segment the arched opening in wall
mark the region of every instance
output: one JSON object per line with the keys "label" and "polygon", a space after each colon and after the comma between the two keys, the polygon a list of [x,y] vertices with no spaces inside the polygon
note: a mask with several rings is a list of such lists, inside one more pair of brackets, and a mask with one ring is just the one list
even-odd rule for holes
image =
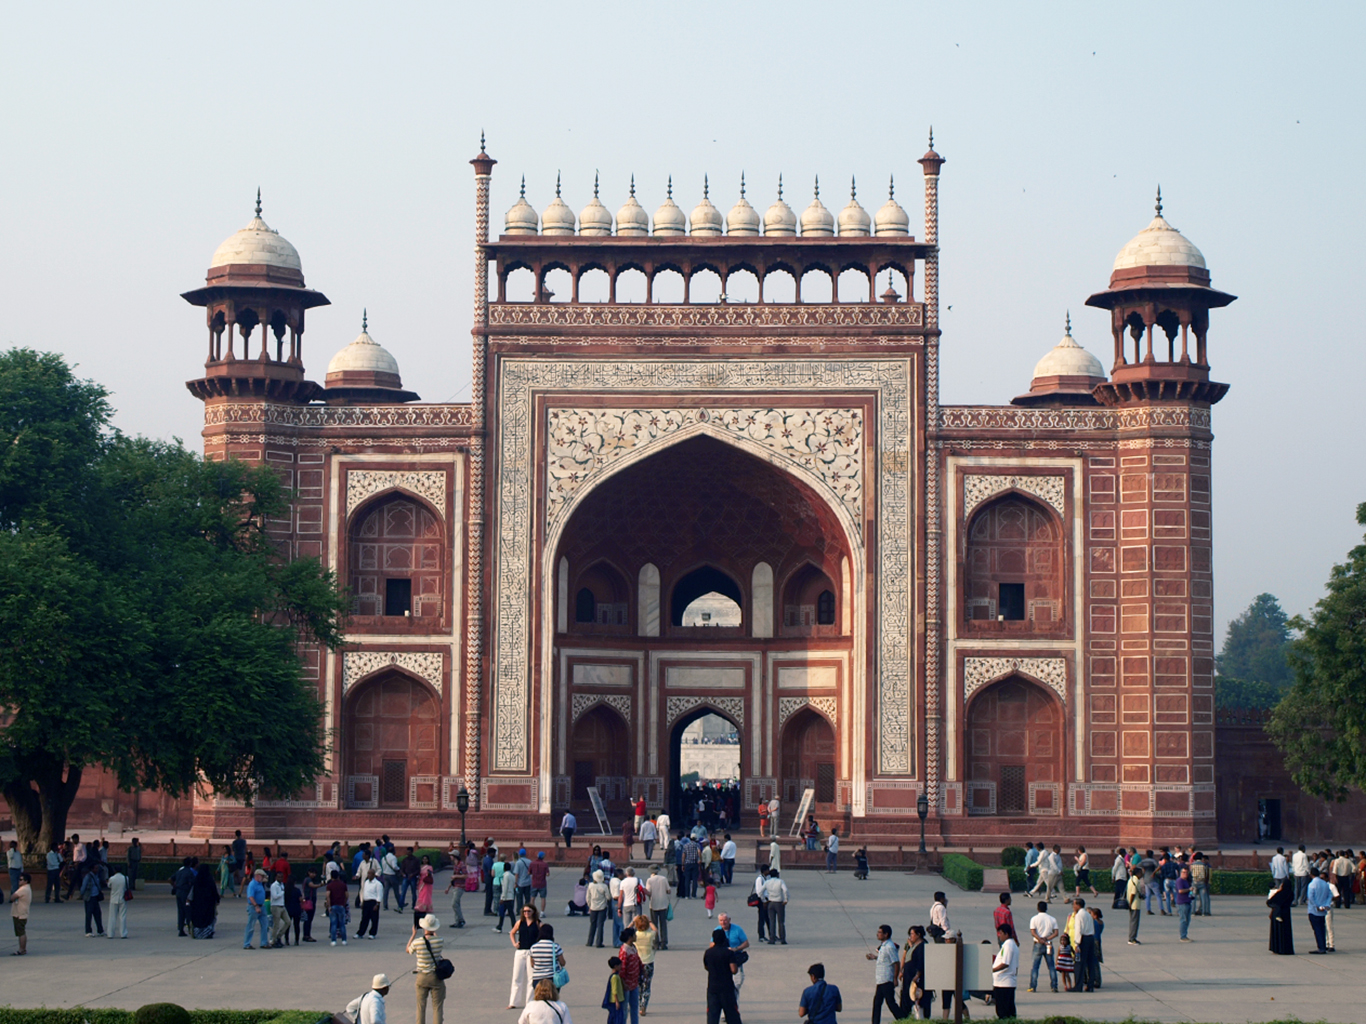
{"label": "arched opening in wall", "polygon": [[810,788],[815,790],[813,811],[828,814],[835,810],[837,765],[837,750],[835,733],[828,720],[808,705],[796,711],[783,726],[781,748],[779,791],[791,814],[795,812],[805,789]]}
{"label": "arched opening in wall", "polygon": [[838,298],[839,303],[855,303],[868,301],[870,292],[868,276],[865,271],[849,268],[840,273],[837,280]]}
{"label": "arched opening in wall", "polygon": [[576,808],[590,808],[589,787],[596,786],[605,804],[620,808],[630,795],[626,791],[629,774],[630,728],[619,713],[605,704],[598,704],[579,717],[572,726],[569,747],[569,766],[571,774],[571,801]]}
{"label": "arched opening in wall", "polygon": [[639,268],[632,267],[624,270],[618,274],[616,286],[616,302],[621,303],[645,303],[647,296],[648,278]]}
{"label": "arched opening in wall", "polygon": [[730,303],[757,303],[759,299],[759,282],[757,276],[752,271],[744,269],[731,272],[726,278],[725,291],[726,300]]}
{"label": "arched opening in wall", "polygon": [[791,575],[783,588],[782,619],[784,636],[839,636],[841,619],[838,607],[837,588],[829,575],[808,562]]}
{"label": "arched opening in wall", "polygon": [[575,601],[572,618],[574,632],[603,632],[616,633],[628,631],[630,626],[629,610],[631,593],[626,577],[607,561],[598,561],[579,575],[572,588]]}
{"label": "arched opening in wall", "polygon": [[965,801],[969,815],[1060,814],[1064,771],[1064,719],[1062,706],[1053,692],[1016,674],[985,688],[972,699],[967,716],[966,770],[967,790]]}
{"label": "arched opening in wall", "polygon": [[978,632],[1052,632],[1065,626],[1064,546],[1061,523],[1050,509],[1012,492],[985,505],[974,514],[968,528],[964,557],[963,590],[964,625]]}
{"label": "arched opening in wall", "polygon": [[833,295],[833,285],[831,275],[824,269],[809,269],[801,276],[801,294],[803,303],[831,303]]}
{"label": "arched opening in wall", "polygon": [[739,794],[743,768],[743,732],[733,719],[708,705],[702,705],[679,718],[670,729],[669,811],[674,828],[687,827],[697,821],[699,799],[704,799],[703,818],[714,825],[719,822],[721,805],[726,805],[728,824],[736,823],[740,808]]}
{"label": "arched opening in wall", "polygon": [[573,295],[573,279],[571,274],[568,270],[561,267],[555,267],[544,274],[544,287],[547,293],[546,301],[561,303],[571,302]]}
{"label": "arched opening in wall", "polygon": [[768,303],[796,303],[796,281],[792,274],[785,270],[775,270],[768,273],[764,279],[764,301]]}
{"label": "arched opening in wall", "polygon": [[887,268],[879,272],[875,282],[875,288],[877,292],[877,301],[884,302],[889,290],[895,293],[897,302],[908,302],[908,289],[905,275],[899,270],[892,268]]}
{"label": "arched opening in wall", "polygon": [[609,302],[611,281],[607,272],[601,268],[594,267],[581,274],[579,280],[579,289],[578,293],[580,302],[604,303]]}
{"label": "arched opening in wall", "polygon": [[348,579],[353,627],[392,629],[396,619],[440,619],[443,613],[445,586],[445,561],[441,522],[426,505],[403,494],[393,493],[360,512],[350,526]]}
{"label": "arched opening in wall", "polygon": [[725,625],[741,626],[743,595],[738,583],[724,572],[712,566],[702,566],[686,574],[676,582],[671,592],[670,607],[671,620],[674,626],[712,626],[712,611],[727,618]]}
{"label": "arched opening in wall", "polygon": [[704,268],[693,273],[690,279],[689,286],[690,304],[713,304],[719,302],[723,291],[721,278],[716,272],[708,268]]}
{"label": "arched opening in wall", "polygon": [[415,791],[419,803],[440,798],[433,795],[440,776],[440,699],[427,686],[400,672],[391,672],[369,680],[354,688],[344,699],[342,713],[347,806],[352,807],[407,808]]}
{"label": "arched opening in wall", "polygon": [[653,280],[652,291],[653,302],[657,304],[682,304],[684,300],[684,276],[676,270],[666,269],[656,273]]}
{"label": "arched opening in wall", "polygon": [[525,302],[529,303],[535,301],[535,273],[528,267],[518,267],[507,275],[505,287],[505,302]]}

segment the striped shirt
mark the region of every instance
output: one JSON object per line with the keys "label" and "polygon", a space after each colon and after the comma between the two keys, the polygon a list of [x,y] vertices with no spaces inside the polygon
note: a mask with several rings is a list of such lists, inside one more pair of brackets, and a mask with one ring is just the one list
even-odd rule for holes
{"label": "striped shirt", "polygon": [[411,941],[411,948],[416,957],[416,974],[434,974],[436,970],[435,961],[440,958],[442,950],[442,939],[436,936],[425,936],[419,935]]}
{"label": "striped shirt", "polygon": [[563,955],[562,947],[552,939],[542,939],[533,944],[530,949],[531,965],[531,979],[535,982],[548,978],[552,978],[558,968],[559,957]]}

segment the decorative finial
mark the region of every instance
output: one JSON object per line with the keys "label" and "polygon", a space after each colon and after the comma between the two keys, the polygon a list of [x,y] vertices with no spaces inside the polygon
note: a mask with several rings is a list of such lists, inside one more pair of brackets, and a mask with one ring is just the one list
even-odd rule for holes
{"label": "decorative finial", "polygon": [[782,200],[782,196],[783,188],[782,175],[780,172],[778,183],[778,199],[780,203]]}
{"label": "decorative finial", "polygon": [[368,333],[368,310],[363,307],[362,333]]}
{"label": "decorative finial", "polygon": [[481,135],[480,144],[481,146],[480,153],[483,154],[485,153],[485,133],[481,128]]}
{"label": "decorative finial", "polygon": [[557,171],[556,192],[556,199],[560,198],[561,194],[561,175],[559,171]]}
{"label": "decorative finial", "polygon": [[1066,319],[1065,335],[1070,337],[1070,308],[1067,312]]}
{"label": "decorative finial", "polygon": [[1160,183],[1157,187],[1156,198],[1156,213],[1158,217],[1161,217],[1163,208],[1162,201]]}
{"label": "decorative finial", "polygon": [[889,201],[894,201],[894,175],[889,175]]}
{"label": "decorative finial", "polygon": [[856,201],[856,176],[851,175],[851,202]]}
{"label": "decorative finial", "polygon": [[704,199],[709,199],[709,182],[708,175],[704,173]]}
{"label": "decorative finial", "polygon": [[818,173],[815,177],[814,195],[817,202],[819,199],[819,178]]}
{"label": "decorative finial", "polygon": [[258,219],[261,215],[262,210],[261,197],[261,190],[258,185],[255,209],[255,214]]}
{"label": "decorative finial", "polygon": [[745,175],[742,170],[741,183],[741,198],[744,199],[745,197]]}
{"label": "decorative finial", "polygon": [[932,124],[929,129],[929,149],[933,150],[934,146],[933,131]]}
{"label": "decorative finial", "polygon": [[594,193],[594,199],[597,200],[599,196],[599,173],[595,168]]}
{"label": "decorative finial", "polygon": [[522,175],[521,180],[520,198],[525,199],[525,175]]}
{"label": "decorative finial", "polygon": [[630,197],[634,199],[635,193],[634,175],[632,172],[630,180]]}
{"label": "decorative finial", "polygon": [[667,193],[667,197],[671,202],[672,198],[672,180],[671,173],[668,177]]}

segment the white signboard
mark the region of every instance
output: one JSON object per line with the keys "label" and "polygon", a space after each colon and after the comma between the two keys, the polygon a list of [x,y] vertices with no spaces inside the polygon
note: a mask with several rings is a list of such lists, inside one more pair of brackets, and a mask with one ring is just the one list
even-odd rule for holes
{"label": "white signboard", "polygon": [[[963,946],[963,973],[958,989],[970,991],[988,990],[993,988],[992,965],[998,948],[996,942],[988,944],[967,944]],[[957,944],[926,943],[925,948],[925,989],[938,992],[954,991],[955,957]]]}
{"label": "white signboard", "polygon": [[790,837],[799,835],[804,826],[805,820],[811,809],[814,799],[814,788],[805,788],[789,832]]}
{"label": "white signboard", "polygon": [[612,833],[598,788],[594,786],[589,786],[587,791],[593,810],[597,819],[601,835],[611,835]]}

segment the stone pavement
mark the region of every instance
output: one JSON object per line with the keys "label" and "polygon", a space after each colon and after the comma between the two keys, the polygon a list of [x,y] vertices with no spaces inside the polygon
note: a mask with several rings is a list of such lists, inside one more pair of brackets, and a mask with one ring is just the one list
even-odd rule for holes
{"label": "stone pavement", "polygon": [[[205,942],[176,938],[172,901],[159,884],[129,905],[129,940],[85,939],[81,905],[34,905],[27,958],[8,958],[16,944],[4,922],[0,1002],[16,1006],[112,1006],[130,1008],[164,999],[191,1007],[340,1009],[383,970],[396,982],[388,1001],[388,1020],[401,1024],[414,1018],[413,960],[402,951],[411,927],[411,913],[383,912],[378,940],[356,940],[334,949],[325,942],[280,950],[246,952],[240,947],[245,918],[244,901],[228,898],[222,905],[217,939]],[[1028,961],[1022,963],[1018,1004],[1022,1016],[1040,1018],[1059,1013],[1115,1020],[1258,1022],[1289,1018],[1365,1023],[1366,907],[1336,914],[1337,955],[1277,957],[1267,952],[1268,914],[1260,898],[1216,897],[1213,918],[1192,920],[1193,944],[1177,943],[1175,918],[1144,916],[1138,947],[1125,943],[1126,916],[1101,896],[1106,918],[1104,988],[1097,994],[1027,994]],[[900,943],[910,923],[926,923],[934,890],[947,890],[952,923],[972,942],[989,937],[995,896],[959,892],[938,877],[883,872],[862,883],[846,871],[836,874],[790,872],[789,945],[754,947],[740,1001],[744,1022],[792,1022],[808,964],[820,960],[845,996],[844,1021],[867,1021],[871,1004],[873,965],[865,960],[879,923],[889,923]],[[467,895],[465,930],[442,929],[457,975],[448,983],[447,1020],[515,1022],[517,1014],[504,1010],[513,959],[507,937],[494,934],[482,912],[482,894]],[[700,961],[712,926],[700,900],[680,902],[671,926],[671,950],[659,953],[649,1021],[673,1022],[703,1020],[705,978]],[[608,950],[586,949],[587,920],[562,916],[575,877],[558,868],[551,873],[550,919],[566,952],[572,980],[564,994],[578,1024],[600,1020]],[[754,939],[754,911],[744,905],[745,889],[739,877],[719,902]],[[1295,911],[1296,948],[1304,955],[1313,945],[1304,913]],[[1017,927],[1032,915],[1033,901],[1015,897]],[[438,883],[437,913],[445,926],[453,915],[440,892],[445,876]],[[994,1018],[994,1009],[974,1000],[970,1010],[977,1019]]]}

